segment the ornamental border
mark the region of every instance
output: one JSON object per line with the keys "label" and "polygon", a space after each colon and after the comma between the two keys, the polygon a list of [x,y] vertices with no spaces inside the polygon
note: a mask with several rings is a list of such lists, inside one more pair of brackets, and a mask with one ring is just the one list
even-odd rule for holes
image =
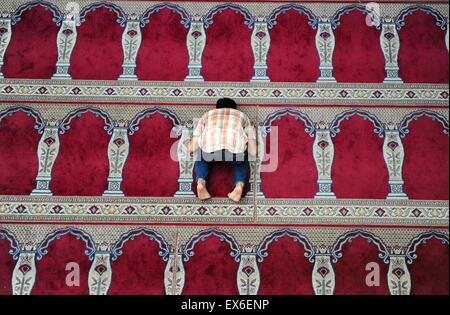
{"label": "ornamental border", "polygon": [[36,251],[36,258],[38,261],[42,259],[42,257],[48,254],[48,248],[54,240],[59,240],[63,235],[70,234],[76,237],[77,240],[82,240],[86,246],[85,255],[90,259],[88,260],[93,261],[96,250],[96,245],[91,235],[84,231],[70,225],[69,227],[58,229],[46,235],[44,239],[37,244]]}
{"label": "ornamental border", "polygon": [[403,205],[394,206],[390,205],[367,205],[368,199],[364,205],[350,206],[341,203],[334,206],[327,205],[324,200],[322,205],[316,206],[309,204],[304,200],[305,205],[295,205],[291,206],[259,204],[235,205],[228,203],[221,205],[217,203],[212,203],[208,205],[197,203],[192,204],[192,200],[181,203],[151,203],[139,201],[126,203],[112,202],[108,203],[88,202],[78,202],[66,203],[55,201],[46,202],[10,202],[0,201],[0,220],[5,221],[37,221],[41,220],[70,222],[76,221],[99,222],[105,221],[110,222],[212,222],[224,221],[231,223],[261,223],[266,222],[276,224],[280,223],[323,224],[356,224],[393,225],[400,224],[449,226],[449,211],[448,204],[433,207],[416,205],[407,206]]}
{"label": "ornamental border", "polygon": [[405,18],[410,15],[417,11],[421,11],[425,13],[434,17],[436,21],[436,25],[445,31],[447,28],[447,22],[443,14],[434,8],[424,4],[416,4],[407,7],[401,10],[394,20],[397,30],[399,30],[405,26],[406,24]]}
{"label": "ornamental border", "polygon": [[419,235],[412,240],[411,241],[407,247],[405,253],[407,261],[408,264],[412,264],[417,257],[418,257],[416,253],[417,247],[423,244],[426,244],[427,241],[434,238],[440,241],[444,244],[449,244],[449,237],[448,235],[438,231],[432,231],[426,232]]}
{"label": "ornamental border", "polygon": [[[0,195],[0,205],[7,202],[26,203],[49,203],[57,201],[64,203],[85,203],[106,204],[104,203],[125,204],[133,203],[140,204],[174,204],[187,205],[192,204],[193,198],[173,197],[116,197],[94,196],[90,197],[78,196],[73,197],[55,196],[46,196]],[[422,200],[368,199],[287,199],[278,199],[274,198],[268,199],[256,199],[258,204],[268,206],[276,205],[285,206],[340,206],[375,206],[436,207],[449,207],[449,200]],[[225,198],[215,198],[210,200],[201,202],[197,201],[196,204],[205,206],[214,205],[236,205]],[[240,205],[254,205],[254,198],[246,198],[241,201]]]}
{"label": "ornamental border", "polygon": [[165,3],[156,4],[146,9],[139,18],[141,28],[142,28],[149,24],[151,20],[151,15],[158,12],[163,9],[169,9],[174,12],[180,15],[181,19],[181,24],[183,24],[185,28],[189,28],[191,24],[191,18],[189,14],[184,7],[177,4],[168,2],[163,2]]}
{"label": "ornamental border", "polygon": [[70,125],[73,119],[78,118],[82,115],[86,113],[90,113],[94,115],[103,119],[105,125],[104,129],[108,135],[112,135],[114,124],[109,114],[103,110],[90,106],[78,108],[72,111],[65,116],[61,122],[59,126],[60,134],[64,134],[70,129]]}
{"label": "ornamental border", "polygon": [[217,236],[221,241],[225,241],[229,246],[231,250],[230,252],[230,256],[233,257],[236,262],[240,261],[241,252],[238,243],[235,239],[230,233],[219,228],[214,227],[204,230],[202,230],[196,233],[189,238],[186,243],[181,246],[182,250],[182,256],[184,262],[188,262],[190,258],[195,255],[195,247],[199,242],[203,242],[207,238],[211,236]]}
{"label": "ornamental border", "polygon": [[9,229],[2,228],[0,225],[0,240],[6,240],[10,245],[10,249],[8,252],[12,257],[15,260],[17,260],[19,256],[20,252],[20,245],[14,232],[10,231],[9,232]]}
{"label": "ornamental border", "polygon": [[310,263],[315,263],[315,252],[314,247],[309,239],[305,235],[301,234],[297,231],[288,228],[284,228],[272,232],[264,237],[264,238],[258,246],[256,252],[258,262],[262,263],[265,258],[268,257],[268,251],[271,244],[281,238],[286,236],[290,238],[295,242],[298,242],[303,248],[305,252],[304,255]]}
{"label": "ornamental border", "polygon": [[[237,241],[241,238],[240,233],[245,234],[245,230],[240,227],[226,227],[219,229],[215,227],[206,228],[201,226],[194,229],[184,225],[180,228],[190,232],[181,243],[177,244],[176,238],[170,237],[172,243],[167,243],[167,247],[164,253],[168,256],[172,254],[184,256],[186,249],[191,250],[195,248],[187,245],[194,245],[200,241],[199,237],[205,239],[210,236],[222,236],[232,243],[231,248],[237,263],[243,254],[258,255],[262,244],[273,236],[288,231],[295,237],[300,236],[307,239],[308,252],[304,256],[314,259],[315,254],[322,255],[326,252],[331,256],[336,255],[336,250],[340,250],[346,239],[361,236],[365,238],[374,238],[382,241],[382,256],[388,259],[401,253],[408,257],[408,250],[416,250],[410,245],[418,245],[418,241],[425,238],[435,237],[448,245],[448,233],[439,229],[422,228],[416,232],[410,231],[404,235],[392,230],[367,227],[356,229],[343,227],[333,231],[333,237],[324,242],[318,244],[314,230],[310,228],[306,230],[297,227],[291,228],[279,228],[275,226],[261,229],[261,233],[250,241]],[[97,254],[113,254],[112,249],[121,239],[122,235],[127,235],[139,230],[152,230],[147,228],[127,226],[125,230],[121,228],[114,230],[110,241],[97,241],[99,231],[93,230],[84,226],[77,227],[61,224],[45,230],[37,239],[35,234],[29,235],[24,243],[17,243],[15,248],[11,248],[17,254],[14,260],[18,260],[20,253],[35,253],[39,256],[39,246],[55,240],[55,236],[76,231],[74,237],[81,236],[86,246],[85,254],[93,258]],[[7,230],[13,234],[22,234],[26,224],[12,224]],[[384,239],[391,238],[397,234],[396,239],[401,239],[403,243],[387,247]],[[166,239],[170,231],[161,231],[157,234]],[[0,230],[6,230],[1,226]]]}
{"label": "ornamental border", "polygon": [[340,104],[353,105],[433,105],[448,108],[448,102],[450,98],[449,84],[351,84],[339,83],[333,84],[283,83],[279,84],[269,83],[245,83],[225,82],[221,83],[209,82],[198,83],[190,82],[176,82],[172,83],[162,82],[138,81],[134,82],[112,81],[107,85],[101,81],[68,81],[46,80],[21,80],[1,79],[0,84],[0,101],[27,101],[31,102],[54,101],[78,101],[91,103],[95,101],[120,102],[156,102],[195,103],[201,104],[214,102],[221,97],[232,97],[242,104],[280,105],[299,104],[311,104],[336,105]]}
{"label": "ornamental border", "polygon": [[125,27],[126,23],[127,23],[128,17],[124,10],[119,6],[118,5],[111,2],[105,1],[97,1],[99,2],[95,2],[87,4],[80,10],[80,22],[81,24],[85,22],[86,22],[86,16],[90,13],[95,11],[100,8],[105,8],[109,10],[110,12],[114,12],[117,16],[117,21],[116,21],[121,27]]}
{"label": "ornamental border", "polygon": [[300,14],[302,14],[306,16],[308,20],[308,25],[313,29],[317,29],[319,21],[319,17],[310,9],[299,4],[294,3],[291,3],[280,6],[274,10],[272,12],[267,18],[268,29],[271,29],[277,25],[277,20],[279,16],[291,10],[295,10]]}
{"label": "ornamental border", "polygon": [[420,118],[424,116],[431,118],[434,121],[439,122],[442,126],[444,130],[444,134],[449,135],[449,123],[447,118],[440,114],[433,111],[427,110],[418,110],[409,114],[403,118],[399,125],[400,137],[404,138],[410,133],[409,126],[412,121],[416,121]]}
{"label": "ornamental border", "polygon": [[[239,10],[246,15],[246,23],[250,23],[251,28],[256,17],[268,19],[273,11],[279,10],[287,4],[284,1],[258,4],[254,1],[246,2],[234,2],[230,1],[214,2],[201,1],[198,5],[193,5],[188,2],[177,2],[176,4],[180,9],[184,10],[191,16],[197,16],[202,17],[205,21],[211,19],[210,14],[221,10],[228,7]],[[442,3],[429,2],[426,6],[420,3],[389,3],[381,2],[380,5],[383,13],[381,18],[391,18],[395,20],[400,20],[405,11],[416,10],[426,7],[440,13],[434,16],[437,20],[439,26],[446,26],[447,22],[441,18],[448,18],[448,12]],[[341,16],[355,9],[355,8],[365,13],[365,6],[360,4],[351,4],[339,2],[326,2],[326,6],[317,2],[304,2],[300,4],[317,16],[325,17],[331,20],[334,24],[338,23]],[[121,21],[129,16],[135,16],[142,17],[147,10],[153,5],[157,5],[165,2],[150,1],[146,2],[123,2],[119,5],[115,5],[112,1],[106,1],[90,0],[88,1],[83,1],[81,11],[86,14],[86,8],[97,6],[115,6],[115,10],[120,13],[119,20]],[[64,17],[61,9],[66,5],[65,1],[59,0],[43,1],[45,0],[31,1],[22,0],[3,5],[4,14],[13,13],[18,10],[15,6],[24,7],[26,8],[37,3],[45,2],[53,7],[59,12],[60,19]],[[54,23],[58,22],[56,18]],[[20,14],[16,17],[20,18]]]}
{"label": "ornamental border", "polygon": [[158,251],[158,255],[162,258],[163,261],[168,261],[170,252],[170,247],[165,238],[157,232],[149,228],[141,227],[128,231],[120,236],[118,240],[114,244],[111,248],[111,260],[116,261],[123,253],[123,248],[126,243],[131,240],[134,240],[134,238],[141,235],[145,235],[149,240],[157,242],[159,247]]}
{"label": "ornamental border", "polygon": [[370,243],[372,243],[376,245],[379,251],[378,257],[382,259],[385,264],[389,263],[389,251],[381,238],[372,233],[359,229],[358,230],[350,231],[339,237],[333,245],[331,249],[331,253],[333,264],[337,263],[339,259],[343,256],[342,252],[343,250],[343,246],[348,242],[352,243],[352,240],[358,237],[362,237]]}
{"label": "ornamental border", "polygon": [[64,18],[64,14],[63,13],[58,6],[51,2],[46,1],[42,0],[33,0],[35,1],[30,1],[21,5],[15,9],[15,11],[11,13],[11,21],[12,25],[14,25],[21,20],[22,14],[26,11],[30,10],[37,6],[44,8],[44,9],[53,13],[53,22],[59,27]]}
{"label": "ornamental border", "polygon": [[11,107],[0,110],[0,123],[6,116],[11,116],[16,113],[19,112],[25,113],[28,117],[33,117],[35,121],[35,128],[39,134],[42,134],[45,127],[45,123],[44,119],[42,115],[39,111],[28,106],[21,105],[17,105]]}

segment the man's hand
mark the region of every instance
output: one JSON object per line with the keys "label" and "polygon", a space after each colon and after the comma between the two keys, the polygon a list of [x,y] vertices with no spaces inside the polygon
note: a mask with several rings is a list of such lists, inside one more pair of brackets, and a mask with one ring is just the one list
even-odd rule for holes
{"label": "man's hand", "polygon": [[199,148],[198,143],[198,137],[195,136],[191,139],[193,140],[187,140],[186,143],[189,147],[189,151],[191,154],[191,155]]}

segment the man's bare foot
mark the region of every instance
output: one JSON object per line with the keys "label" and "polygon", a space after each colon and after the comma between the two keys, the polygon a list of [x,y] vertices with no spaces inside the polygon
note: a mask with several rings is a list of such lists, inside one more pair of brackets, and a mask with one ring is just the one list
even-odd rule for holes
{"label": "man's bare foot", "polygon": [[206,184],[204,180],[199,180],[197,184],[197,188],[198,198],[201,200],[206,200],[211,199],[211,195],[209,193],[206,188]]}
{"label": "man's bare foot", "polygon": [[242,196],[243,190],[243,185],[241,184],[237,184],[232,192],[228,194],[228,197],[235,202],[240,202]]}

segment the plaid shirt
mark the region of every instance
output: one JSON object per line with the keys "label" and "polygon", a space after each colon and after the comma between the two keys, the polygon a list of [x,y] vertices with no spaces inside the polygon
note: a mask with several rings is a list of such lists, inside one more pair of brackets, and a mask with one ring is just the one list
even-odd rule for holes
{"label": "plaid shirt", "polygon": [[243,112],[229,108],[222,108],[209,111],[202,116],[197,125],[193,133],[194,137],[199,137],[199,146],[202,151],[209,153],[222,150],[227,150],[234,154],[246,152],[248,140],[255,140],[255,137],[249,139],[249,130],[252,126],[249,118]]}

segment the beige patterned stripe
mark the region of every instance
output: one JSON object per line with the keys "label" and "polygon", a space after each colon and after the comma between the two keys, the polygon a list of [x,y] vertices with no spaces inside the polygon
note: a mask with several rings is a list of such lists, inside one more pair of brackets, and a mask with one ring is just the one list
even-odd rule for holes
{"label": "beige patterned stripe", "polygon": [[448,107],[449,95],[449,86],[445,84],[349,84],[339,83],[335,84],[279,83],[204,83],[182,82],[175,83],[157,82],[116,82],[76,81],[16,80],[0,80],[0,101],[55,102],[124,102],[192,104],[209,104],[222,97],[229,97],[234,98],[242,104],[279,105],[317,104],[330,105],[392,105],[415,106],[420,105]]}

